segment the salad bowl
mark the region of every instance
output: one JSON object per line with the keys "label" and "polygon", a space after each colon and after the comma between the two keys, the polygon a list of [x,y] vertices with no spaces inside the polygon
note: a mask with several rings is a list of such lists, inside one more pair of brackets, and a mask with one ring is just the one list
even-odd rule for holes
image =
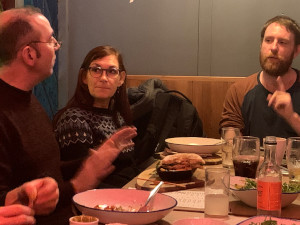
{"label": "salad bowl", "polygon": [[[230,189],[235,196],[247,205],[256,208],[257,204],[257,197],[256,180],[254,179],[237,176],[232,176],[230,180]],[[285,207],[289,205],[297,198],[300,191],[300,190],[294,190],[289,186],[287,184],[283,184],[283,189],[281,203],[281,208]]]}

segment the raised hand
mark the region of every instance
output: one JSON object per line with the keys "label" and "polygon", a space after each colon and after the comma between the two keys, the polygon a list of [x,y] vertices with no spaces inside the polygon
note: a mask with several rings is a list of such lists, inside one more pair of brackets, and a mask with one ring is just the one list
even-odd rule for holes
{"label": "raised hand", "polygon": [[91,150],[88,158],[84,161],[82,166],[79,171],[71,181],[71,182],[76,193],[84,191],[90,189],[94,188],[105,178],[113,172],[115,168],[112,163],[117,158],[121,151],[129,147],[131,147],[135,144],[131,141],[137,134],[135,127],[123,127],[115,133],[108,139],[99,147],[95,150]]}
{"label": "raised hand", "polygon": [[277,89],[273,94],[269,94],[267,98],[268,102],[268,106],[272,107],[273,108],[275,112],[288,121],[292,117],[294,113],[291,97],[289,93],[287,93],[281,78],[282,77],[278,76],[277,81],[276,79],[278,88]]}
{"label": "raised hand", "polygon": [[99,151],[102,152],[109,150],[109,151],[117,153],[117,155],[113,154],[111,154],[112,158],[110,158],[112,162],[113,162],[121,151],[127,148],[134,146],[134,144],[132,140],[137,134],[136,129],[135,127],[129,127],[127,126],[122,128],[116,132],[100,146],[97,150],[99,153]]}

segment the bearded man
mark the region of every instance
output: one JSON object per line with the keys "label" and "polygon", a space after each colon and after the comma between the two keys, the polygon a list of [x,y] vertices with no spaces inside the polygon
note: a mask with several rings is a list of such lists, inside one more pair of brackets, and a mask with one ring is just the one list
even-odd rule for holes
{"label": "bearded man", "polygon": [[233,84],[229,89],[226,95],[223,107],[222,117],[220,123],[220,128],[225,127],[238,127],[243,135],[249,135],[258,137],[262,140],[266,136],[290,137],[300,135],[300,82],[299,71],[291,67],[293,60],[300,53],[300,27],[294,20],[286,16],[281,15],[268,20],[265,24],[261,32],[260,63],[263,70]]}

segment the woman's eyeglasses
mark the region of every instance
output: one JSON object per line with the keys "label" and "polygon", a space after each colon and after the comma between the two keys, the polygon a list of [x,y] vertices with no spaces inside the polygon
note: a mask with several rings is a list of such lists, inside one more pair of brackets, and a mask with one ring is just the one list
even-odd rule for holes
{"label": "woman's eyeglasses", "polygon": [[110,78],[114,78],[115,77],[119,74],[121,70],[116,68],[112,68],[104,69],[100,67],[94,66],[92,66],[88,68],[89,71],[92,77],[97,78],[101,77],[103,73],[104,70],[106,72],[106,76]]}

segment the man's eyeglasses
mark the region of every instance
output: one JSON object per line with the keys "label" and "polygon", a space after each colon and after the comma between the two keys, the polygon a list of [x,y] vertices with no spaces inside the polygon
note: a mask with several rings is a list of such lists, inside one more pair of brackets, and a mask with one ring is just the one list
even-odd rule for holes
{"label": "man's eyeglasses", "polygon": [[106,71],[106,76],[110,78],[114,78],[115,77],[119,74],[121,70],[116,68],[112,68],[104,69],[100,67],[94,66],[90,67],[88,69],[92,77],[97,78],[101,77],[103,73],[103,71]]}
{"label": "man's eyeglasses", "polygon": [[57,48],[61,46],[62,44],[62,42],[61,41],[57,41],[53,36],[50,41],[45,41],[47,42],[41,41],[32,41],[29,43],[27,44],[29,45],[33,43],[47,43],[51,45],[52,45],[53,48]]}

